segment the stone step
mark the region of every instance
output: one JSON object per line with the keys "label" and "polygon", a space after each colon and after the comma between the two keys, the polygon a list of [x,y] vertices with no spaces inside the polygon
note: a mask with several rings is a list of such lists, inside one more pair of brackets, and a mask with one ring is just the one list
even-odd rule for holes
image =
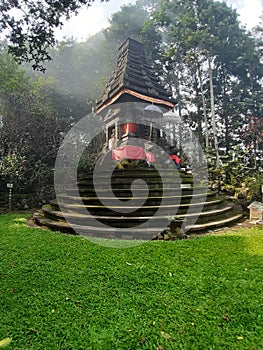
{"label": "stone step", "polygon": [[[112,172],[108,171],[100,172],[96,172],[96,178],[107,178],[111,177],[118,178],[128,178],[147,177],[151,178],[152,177],[156,177],[160,176],[160,174],[164,175],[168,177],[172,177],[174,178],[176,173],[177,174],[182,178],[186,178],[190,179],[194,176],[185,173],[181,171],[178,171],[176,168],[171,170],[167,169],[160,169],[160,171],[152,169],[144,169],[138,170],[128,169],[116,171],[116,170]],[[90,174],[89,172],[86,176],[82,176],[81,175],[80,180],[90,179],[93,179],[94,176],[92,172]]]}
{"label": "stone step", "polygon": [[[64,221],[55,221],[43,216],[39,214],[34,214],[34,220],[38,225],[47,227],[53,230],[57,230],[61,232],[66,233],[76,234],[80,233],[89,237],[103,238],[108,239],[114,239],[118,238],[126,240],[146,240],[155,239],[160,232],[160,227],[152,227],[143,229],[134,227],[127,229],[122,232],[117,232],[111,227],[106,227],[102,229],[101,227],[86,226],[80,225],[71,225]],[[205,224],[197,224],[186,226],[187,232],[192,232],[192,233],[206,230],[211,230],[220,227],[228,226],[235,223],[242,218],[242,214],[237,214],[226,219],[219,220]]]}
{"label": "stone step", "polygon": [[156,238],[162,228],[158,227],[153,227],[141,229],[135,228],[128,228],[122,232],[116,231],[111,227],[102,228],[98,227],[88,226],[75,225],[71,225],[64,221],[54,221],[40,215],[35,215],[34,220],[38,225],[47,227],[53,230],[59,231],[63,233],[68,233],[76,235],[80,233],[89,237],[109,239],[135,240],[151,240]]}
{"label": "stone step", "polygon": [[[121,197],[115,196],[117,197],[112,197],[100,196],[99,198],[96,196],[92,197],[90,196],[88,197],[82,196],[81,199],[84,204],[97,205],[102,200],[106,200],[111,201],[111,203],[122,200],[122,201],[139,200],[148,200],[150,199],[153,204],[155,200],[157,202],[164,200],[165,202],[178,203],[184,204],[189,203],[193,200],[195,200],[199,198],[206,199],[206,201],[212,200],[213,198],[217,197],[217,193],[215,192],[202,193],[191,195],[193,194],[183,195],[185,196],[180,195],[162,196],[160,192],[158,196],[154,195],[148,196],[147,198],[138,196],[134,197],[131,196],[131,193],[126,193],[126,196]],[[65,203],[70,203],[74,204],[75,202],[79,202],[80,198],[79,196],[73,196],[62,195],[58,196],[59,200]],[[53,200],[51,203],[55,203]]]}
{"label": "stone step", "polygon": [[[105,216],[91,215],[87,212],[84,214],[73,211],[64,211],[64,212],[68,218],[75,218],[81,220],[86,220],[92,218],[99,220],[113,222],[123,222],[127,221],[132,222],[137,222],[141,221],[152,220],[171,219],[171,216],[167,215],[162,215],[164,216],[157,215],[153,217],[151,216],[130,216],[124,215],[120,216]],[[188,213],[175,216],[182,219],[191,219],[195,218],[201,219],[208,216],[210,217],[225,214],[233,209],[233,203],[228,205],[223,207],[224,208],[209,210],[209,209],[200,213]],[[43,211],[47,218],[60,220],[65,218],[63,212],[53,209],[48,206],[43,207]]]}
{"label": "stone step", "polygon": [[[96,188],[105,189],[109,188],[109,186],[113,189],[129,189],[133,183],[135,181],[136,181],[135,185],[139,188],[145,187],[145,183],[150,188],[163,188],[164,186],[171,189],[181,188],[183,184],[184,185],[188,185],[191,186],[193,183],[193,181],[182,181],[181,179],[177,180],[177,179],[172,180],[165,179],[165,181],[163,182],[159,180],[152,180],[147,179],[147,181],[143,179],[133,179],[133,180],[129,182],[125,180],[121,179],[114,179],[110,184],[105,181],[97,182],[96,183]],[[94,185],[93,181],[89,181],[91,182],[86,182],[78,183],[77,186],[80,189],[93,189]],[[141,180],[141,183],[139,183],[135,180]]]}
{"label": "stone step", "polygon": [[125,183],[129,184],[135,181],[136,180],[140,179],[145,182],[150,183],[156,183],[157,182],[162,184],[162,183],[187,184],[187,183],[192,184],[194,181],[193,177],[189,178],[173,177],[175,176],[171,177],[164,177],[163,179],[159,177],[136,177],[132,178],[124,177],[115,177],[101,178],[91,179],[81,180],[77,181],[77,185],[80,187],[87,186],[91,186],[94,182],[96,179],[96,183],[103,185],[103,184],[111,182],[111,184],[119,183],[121,184],[125,184]]}
{"label": "stone step", "polygon": [[[202,212],[198,210],[194,212],[190,211],[180,215],[179,210],[175,210],[174,213],[170,212],[168,214],[167,210],[162,211],[158,211],[158,215],[153,216],[156,211],[154,213],[150,211],[138,211],[130,213],[125,213],[109,212],[105,211],[98,215],[97,211],[93,212],[91,210],[87,211],[86,209],[76,211],[68,209],[61,212],[58,208],[54,208],[47,205],[48,206],[43,207],[43,212],[45,216],[51,219],[58,220],[63,220],[65,215],[70,218],[82,221],[87,219],[94,218],[103,222],[107,224],[111,223],[114,227],[122,226],[126,220],[128,226],[133,222],[135,226],[140,222],[144,222],[150,219],[155,220],[168,219],[175,215],[180,218],[191,220],[197,219],[199,223],[206,222],[214,218],[225,217],[233,208],[233,204],[230,204],[223,207],[215,209],[210,207],[204,207]],[[106,214],[110,213],[110,215]]]}
{"label": "stone step", "polygon": [[[180,206],[180,208],[184,208],[188,209],[190,206],[193,207],[197,207],[208,206],[217,205],[223,202],[225,198],[221,198],[217,199],[206,202],[207,201],[202,201],[183,204],[178,203],[172,204],[166,204],[162,205],[163,208],[167,208],[167,209],[172,207],[177,208]],[[73,203],[68,204],[66,203],[63,208],[67,210],[67,208],[76,210],[80,209],[84,207],[88,209],[105,209],[105,205],[92,205],[72,204]],[[134,206],[130,205],[125,205],[126,202],[122,202],[124,203],[120,207],[120,205],[113,206],[115,205],[109,205],[107,208],[115,210],[122,209],[129,209],[129,210],[134,208]],[[143,209],[159,209],[160,205],[144,205],[140,208]]]}
{"label": "stone step", "polygon": [[209,222],[205,224],[204,223],[200,224],[196,224],[186,227],[187,229],[187,231],[192,232],[202,231],[206,232],[206,231],[214,229],[220,227],[224,227],[230,225],[232,225],[242,219],[243,215],[244,214],[239,213],[224,219],[218,220]]}
{"label": "stone step", "polygon": [[[219,199],[213,200],[207,202],[205,201],[195,202],[183,204],[178,203],[172,204],[165,204],[167,203],[161,205],[161,201],[156,205],[144,205],[140,206],[137,210],[134,210],[134,206],[130,205],[125,205],[125,201],[122,205],[112,205],[112,203],[106,207],[102,204],[98,205],[86,205],[78,203],[77,204],[67,203],[63,203],[63,207],[60,207],[60,210],[68,211],[81,212],[88,210],[92,215],[107,216],[118,216],[124,210],[131,211],[130,215],[126,216],[150,215],[148,216],[154,215],[156,211],[160,212],[163,215],[178,215],[185,214],[189,209],[193,212],[200,212],[201,209],[207,207],[211,207],[211,210],[216,208],[220,204],[224,203],[224,198]],[[57,207],[57,203],[52,201],[52,205],[55,209]]]}
{"label": "stone step", "polygon": [[[78,180],[78,185],[76,189],[66,189],[64,194],[59,195],[61,209],[56,200],[50,202],[50,204],[42,208],[42,215],[36,214],[35,221],[40,225],[44,225],[54,230],[74,234],[75,228],[78,233],[90,236],[106,238],[138,239],[142,240],[154,238],[167,227],[170,219],[175,216],[184,220],[184,224],[189,232],[197,232],[203,230],[208,230],[230,224],[240,219],[243,215],[236,213],[233,203],[228,203],[214,191],[210,191],[206,186],[195,184],[191,175],[180,174],[168,169],[164,171],[164,184],[156,169],[126,169],[121,171],[116,170],[112,173],[106,171],[96,174],[96,193],[93,182],[93,174],[90,173]],[[131,189],[133,184],[136,179],[144,181],[136,185],[136,189],[132,193]],[[66,222],[64,215],[70,220],[73,228]],[[102,228],[95,225],[98,221],[106,227]],[[146,229],[138,227],[142,224]],[[147,190],[147,197],[144,196]]]}
{"label": "stone step", "polygon": [[[191,186],[189,187],[172,188],[172,192],[174,194],[178,193],[180,196],[188,195],[194,192],[194,194],[203,194],[207,192],[207,188],[202,186],[198,186],[194,187]],[[113,192],[117,197],[124,197],[128,196],[129,197],[133,194],[131,193],[130,186],[126,188],[117,188],[111,189]],[[170,192],[171,188],[164,187],[166,188],[149,188],[148,191],[148,196],[162,196],[163,192]],[[94,188],[89,189],[81,188],[83,189],[78,189],[77,194],[80,194],[80,196],[87,197],[93,197],[97,194]],[[107,196],[109,192],[109,188],[100,188],[99,191],[100,196],[104,196],[103,195]],[[65,194],[74,196],[76,194],[76,190],[74,189],[66,189]],[[137,190],[136,188],[136,193],[145,192],[145,191],[144,187],[143,189],[138,188]]]}

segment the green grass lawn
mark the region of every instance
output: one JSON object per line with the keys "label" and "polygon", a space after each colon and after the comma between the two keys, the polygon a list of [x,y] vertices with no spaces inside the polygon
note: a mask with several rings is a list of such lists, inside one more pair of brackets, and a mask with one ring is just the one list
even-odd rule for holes
{"label": "green grass lawn", "polygon": [[12,342],[6,349],[51,349],[94,350],[137,349],[159,350],[176,349],[241,349],[252,350],[263,349],[263,229],[256,228],[218,235],[211,235],[189,240],[168,242],[154,241],[130,248],[123,249],[109,248],[94,244],[83,238],[26,227],[24,215],[0,215],[0,279],[0,301],[1,307],[0,340],[11,336]]}

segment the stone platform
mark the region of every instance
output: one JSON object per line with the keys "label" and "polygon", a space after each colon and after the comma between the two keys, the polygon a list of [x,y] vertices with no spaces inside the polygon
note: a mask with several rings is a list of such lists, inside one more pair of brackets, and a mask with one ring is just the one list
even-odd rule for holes
{"label": "stone platform", "polygon": [[[182,219],[184,223],[184,231],[189,234],[206,231],[220,227],[231,225],[242,218],[242,213],[238,212],[233,203],[226,201],[223,197],[199,184],[194,183],[192,175],[181,174],[175,177],[173,172],[165,169],[165,184],[156,169],[130,169],[128,170],[115,170],[111,178],[111,192],[108,188],[106,182],[107,173],[96,174],[97,193],[94,188],[93,174],[89,173],[78,182],[78,195],[74,190],[69,188],[55,200],[44,206],[41,211],[34,214],[34,221],[39,225],[65,233],[80,234],[93,237],[135,239],[147,240],[156,238],[158,234],[168,227],[171,218]],[[147,183],[148,190],[146,194],[143,183],[138,183],[134,192],[132,192],[131,185],[136,179],[140,179]],[[137,203],[144,203],[137,209],[135,208]],[[143,229],[139,226],[143,224]]]}

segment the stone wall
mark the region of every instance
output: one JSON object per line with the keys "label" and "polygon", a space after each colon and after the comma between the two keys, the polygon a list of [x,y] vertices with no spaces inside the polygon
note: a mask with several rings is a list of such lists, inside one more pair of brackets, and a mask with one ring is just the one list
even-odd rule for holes
{"label": "stone wall", "polygon": [[[33,209],[40,208],[45,204],[49,202],[50,200],[55,198],[54,188],[53,184],[51,185],[46,185],[40,188],[38,192],[26,193],[16,193],[15,188],[12,192],[12,210],[21,211]],[[0,194],[0,210],[5,211],[9,211],[9,198],[8,191],[6,190]]]}

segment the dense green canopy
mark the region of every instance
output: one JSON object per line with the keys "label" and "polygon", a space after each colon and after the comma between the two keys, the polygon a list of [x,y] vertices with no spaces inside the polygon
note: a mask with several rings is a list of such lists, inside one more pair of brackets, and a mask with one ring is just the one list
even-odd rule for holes
{"label": "dense green canopy", "polygon": [[[63,20],[68,19],[75,14],[84,6],[90,6],[94,0],[61,0],[57,1],[47,0],[2,0],[0,6],[0,31],[6,31],[7,33],[9,51],[20,61],[32,62],[33,68],[43,69],[42,62],[51,58],[48,52],[48,48],[55,45],[56,41],[55,38],[54,29],[63,25]],[[103,2],[109,0],[100,0]]]}

